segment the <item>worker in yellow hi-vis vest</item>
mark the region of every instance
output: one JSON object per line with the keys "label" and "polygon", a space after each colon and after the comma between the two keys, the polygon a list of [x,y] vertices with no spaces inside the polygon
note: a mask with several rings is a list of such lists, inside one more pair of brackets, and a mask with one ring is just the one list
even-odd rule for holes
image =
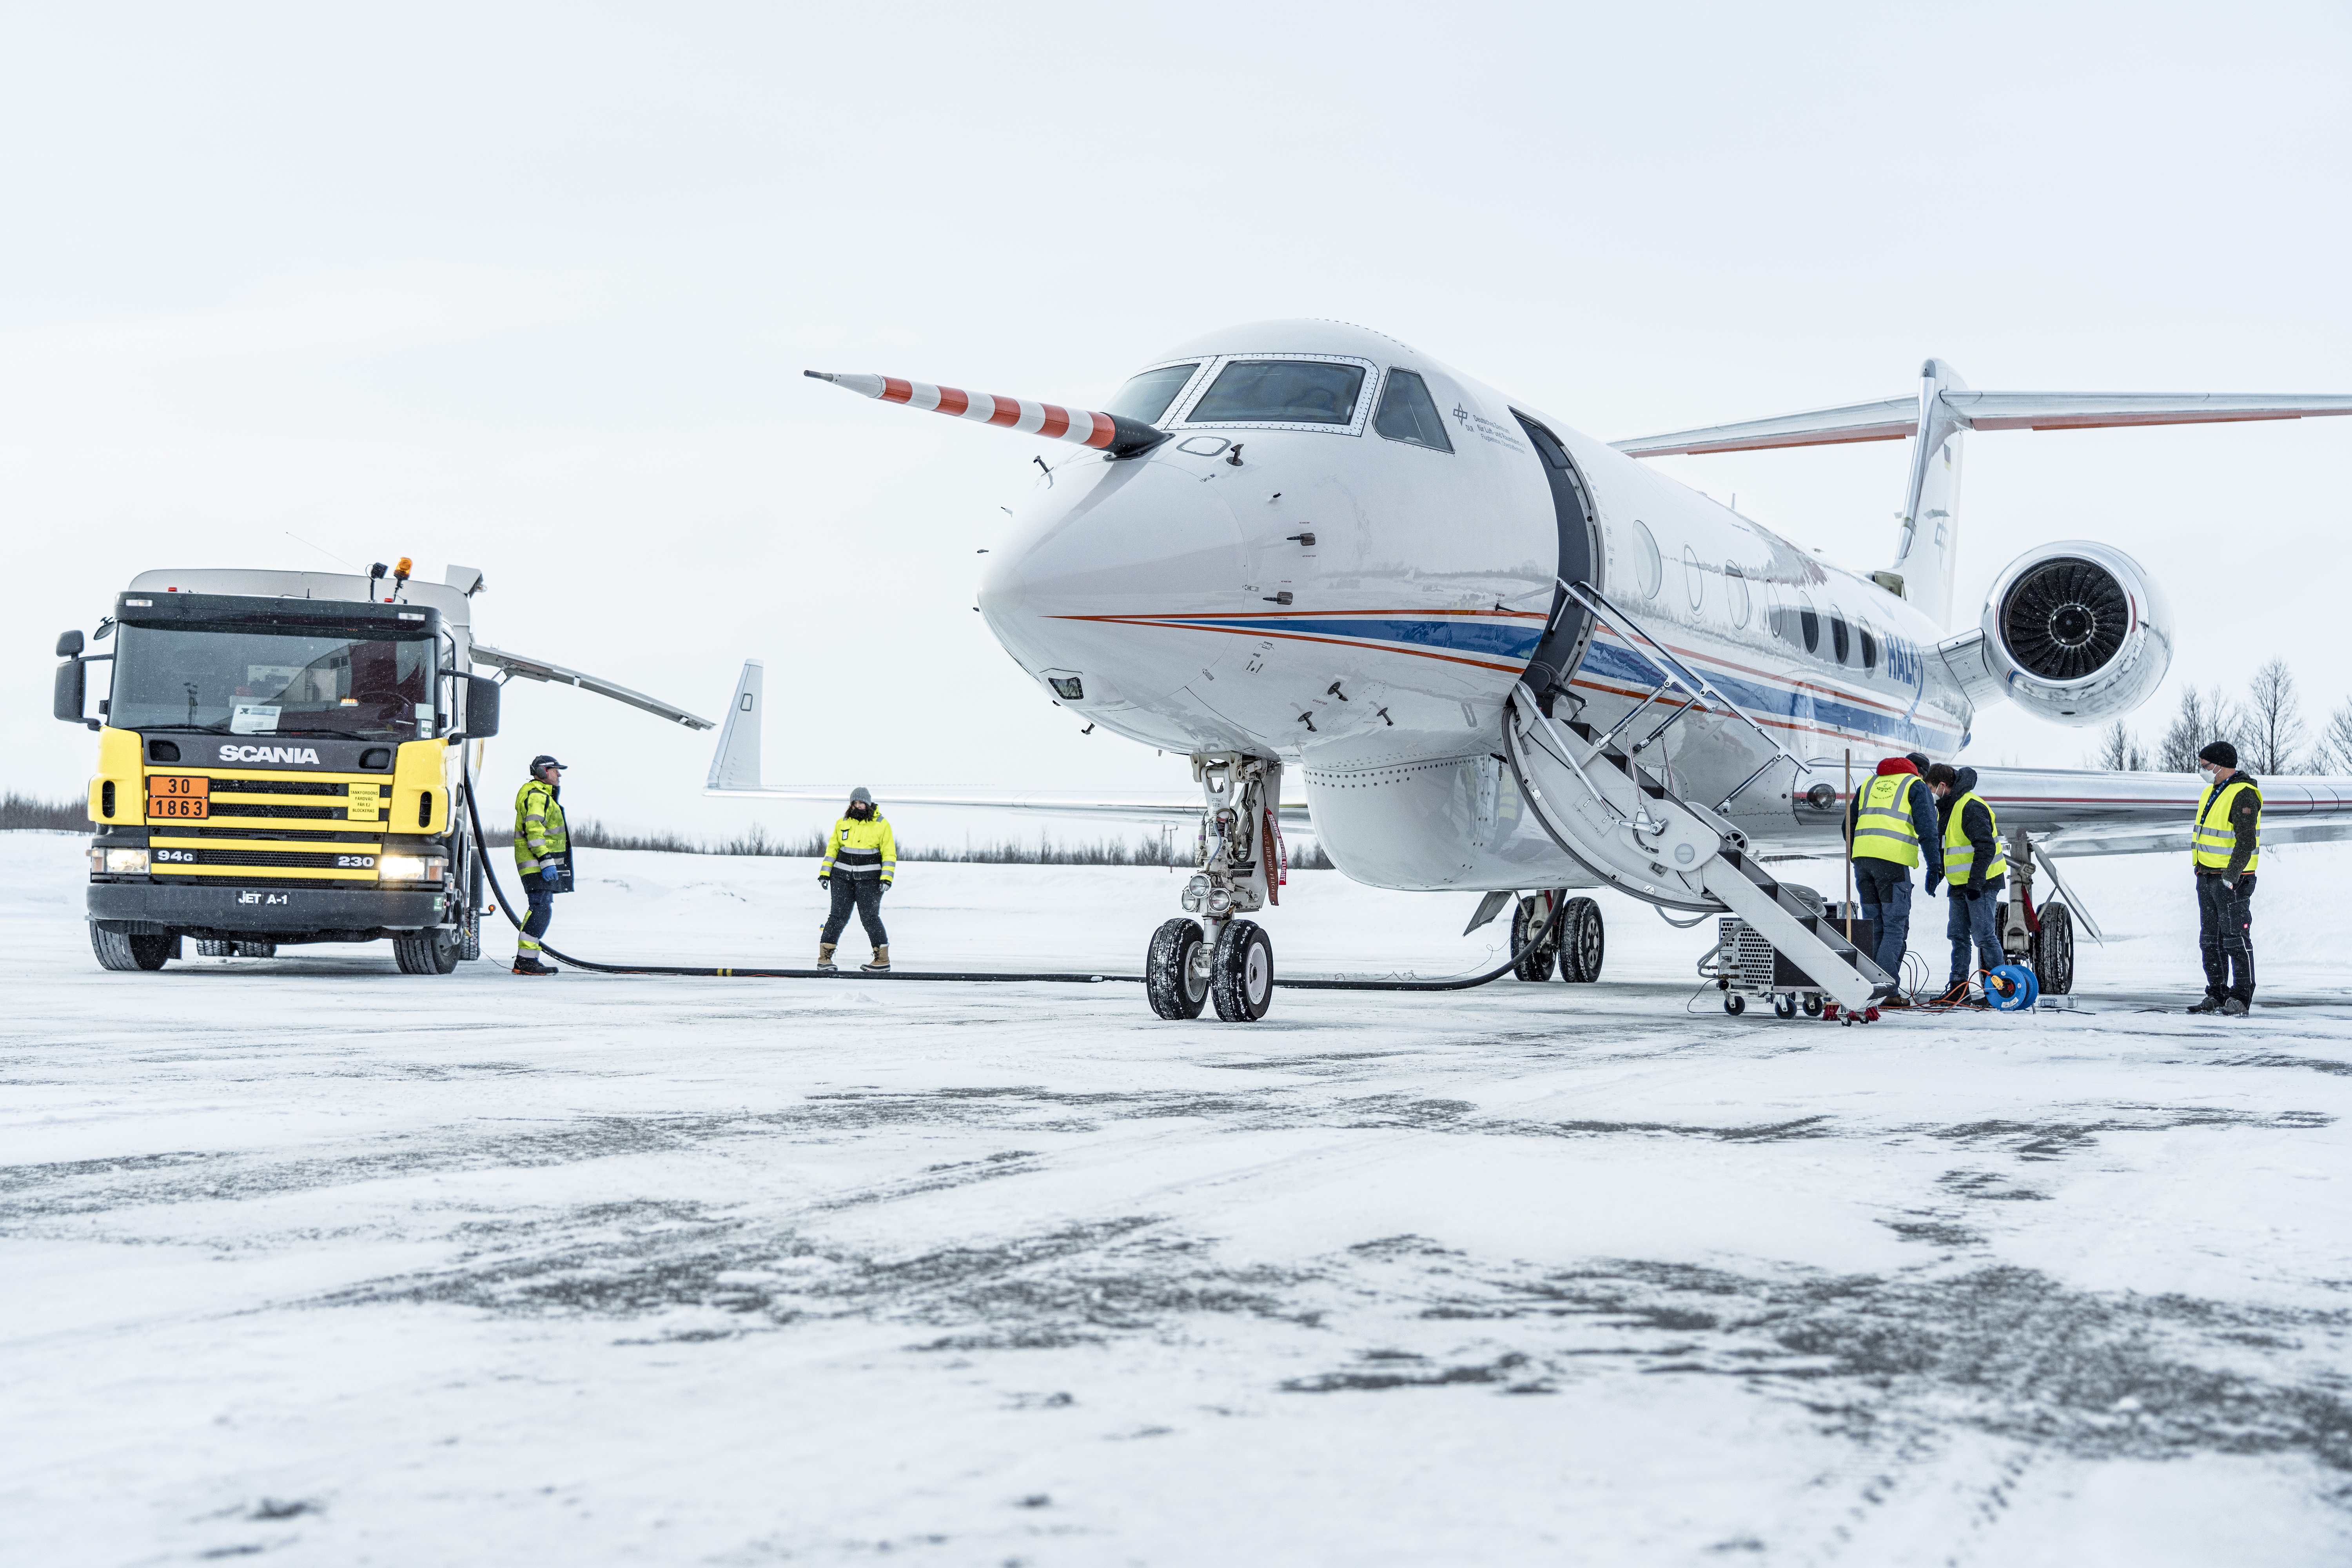
{"label": "worker in yellow hi-vis vest", "polygon": [[2188,1012],[2242,1017],[2249,1014],[2254,984],[2250,906],[2258,866],[2262,795],[2257,780],[2238,769],[2238,756],[2231,743],[2215,741],[2199,752],[2200,770],[2208,781],[2193,823],[2192,859],[2200,921],[2200,946],[2206,980],[2206,995]]}
{"label": "worker in yellow hi-vis vest", "polygon": [[[1881,761],[1874,776],[1851,801],[1845,826],[1862,917],[1873,924],[1873,960],[1899,984],[1907,941],[1911,901],[1910,868],[1927,866],[1926,889],[1931,896],[1943,875],[1943,846],[1933,797],[1914,760],[1897,755]],[[1908,999],[1899,989],[1880,1005],[1909,1006]]]}
{"label": "worker in yellow hi-vis vest", "polygon": [[896,870],[895,837],[888,823],[879,813],[868,790],[861,785],[853,790],[845,814],[829,835],[819,871],[820,886],[831,892],[831,909],[820,938],[817,969],[835,971],[834,952],[854,907],[873,948],[873,960],[860,966],[866,973],[887,973],[890,966],[888,939],[879,913],[882,895],[893,885]]}
{"label": "worker in yellow hi-vis vest", "polygon": [[560,972],[541,960],[541,940],[551,920],[552,897],[571,888],[567,822],[560,799],[561,775],[565,767],[551,755],[541,754],[532,761],[530,778],[518,793],[513,846],[519,876],[530,912],[519,931],[519,947],[511,973],[528,975],[551,975]]}
{"label": "worker in yellow hi-vis vest", "polygon": [[1942,821],[1951,961],[1946,991],[1936,999],[1939,1005],[1964,1005],[1970,1001],[1969,982],[1973,971],[1988,971],[2009,962],[2000,942],[1998,917],[2008,866],[1994,809],[1976,790],[1977,770],[1935,763],[1923,775],[1937,800]]}

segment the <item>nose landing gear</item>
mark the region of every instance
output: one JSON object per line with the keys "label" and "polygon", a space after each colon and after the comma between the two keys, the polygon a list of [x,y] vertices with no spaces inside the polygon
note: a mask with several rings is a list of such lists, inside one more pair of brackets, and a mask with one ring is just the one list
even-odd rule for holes
{"label": "nose landing gear", "polygon": [[1192,769],[1205,798],[1196,868],[1179,900],[1189,913],[1202,917],[1171,919],[1156,929],[1146,954],[1146,991],[1154,1014],[1165,1019],[1196,1018],[1211,1000],[1223,1022],[1250,1022],[1263,1017],[1269,1007],[1275,978],[1271,941],[1262,927],[1243,916],[1278,902],[1284,870],[1277,819],[1281,763],[1234,753],[1195,755]]}

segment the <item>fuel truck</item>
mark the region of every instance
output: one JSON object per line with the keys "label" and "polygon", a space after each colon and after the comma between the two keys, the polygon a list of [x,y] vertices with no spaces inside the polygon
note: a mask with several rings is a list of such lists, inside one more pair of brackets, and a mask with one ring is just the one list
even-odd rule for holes
{"label": "fuel truck", "polygon": [[[139,574],[90,637],[72,629],[58,639],[54,714],[98,731],[98,764],[87,795],[91,837],[87,914],[95,956],[107,970],[157,971],[194,942],[200,956],[271,957],[284,944],[390,941],[402,973],[443,975],[480,954],[485,852],[467,825],[465,750],[498,733],[502,681],[514,677],[574,685],[699,730],[712,721],[623,687],[474,641],[470,605],[486,585],[479,569],[453,565],[441,584],[415,582],[405,559],[365,575],[236,569],[168,570]],[[90,667],[110,665],[109,691],[89,715]]]}

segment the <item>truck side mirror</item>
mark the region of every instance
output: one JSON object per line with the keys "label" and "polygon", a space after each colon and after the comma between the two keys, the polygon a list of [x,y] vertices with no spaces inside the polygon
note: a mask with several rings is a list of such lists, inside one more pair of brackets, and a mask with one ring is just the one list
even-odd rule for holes
{"label": "truck side mirror", "polygon": [[[88,722],[84,716],[88,666],[78,659],[70,659],[56,668],[53,697],[53,714],[58,720],[80,724]],[[69,634],[79,642],[80,633]]]}
{"label": "truck side mirror", "polygon": [[493,677],[467,674],[457,678],[468,683],[466,695],[466,717],[462,730],[449,737],[452,741],[482,740],[497,736],[499,728],[502,689]]}
{"label": "truck side mirror", "polygon": [[56,647],[56,656],[61,658],[76,658],[83,652],[85,646],[84,636],[79,629],[66,631],[58,636]]}

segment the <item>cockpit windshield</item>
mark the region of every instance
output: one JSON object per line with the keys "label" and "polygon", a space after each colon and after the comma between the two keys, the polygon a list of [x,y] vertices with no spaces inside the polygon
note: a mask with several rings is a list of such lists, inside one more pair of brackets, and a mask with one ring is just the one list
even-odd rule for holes
{"label": "cockpit windshield", "polygon": [[1160,367],[1141,373],[1129,380],[1105,407],[1104,412],[1146,424],[1156,424],[1200,365],[1196,363]]}
{"label": "cockpit windshield", "polygon": [[1187,415],[1188,424],[1260,423],[1349,425],[1366,373],[1361,366],[1346,363],[1279,360],[1243,360],[1228,363]]}
{"label": "cockpit windshield", "polygon": [[118,728],[404,740],[430,737],[435,731],[436,642],[423,628],[353,626],[292,632],[262,625],[215,622],[198,626],[126,625],[121,628],[107,721]]}

